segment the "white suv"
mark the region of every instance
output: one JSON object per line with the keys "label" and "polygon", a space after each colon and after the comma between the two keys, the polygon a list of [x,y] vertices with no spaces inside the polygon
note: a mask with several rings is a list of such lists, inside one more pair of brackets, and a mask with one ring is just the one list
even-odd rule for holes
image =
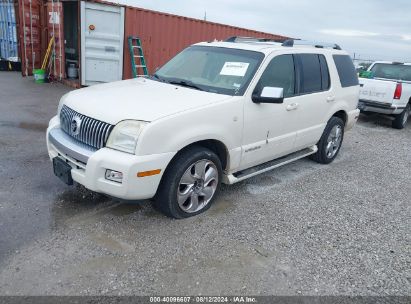
{"label": "white suv", "polygon": [[154,199],[154,206],[167,215],[176,218],[184,218],[198,214],[208,209],[215,197],[221,183],[232,184],[309,155],[317,162],[326,164],[332,162],[339,152],[345,131],[354,125],[359,115],[357,107],[359,91],[358,79],[351,58],[336,45],[329,47],[321,45],[298,45],[291,40],[282,44],[262,40],[232,39],[228,42],[199,43],[189,47],[168,62],[150,78],[141,78],[98,85],[70,92],[61,98],[57,115],[51,119],[47,132],[47,143],[55,174],[68,184],[78,183],[93,191],[126,200]]}

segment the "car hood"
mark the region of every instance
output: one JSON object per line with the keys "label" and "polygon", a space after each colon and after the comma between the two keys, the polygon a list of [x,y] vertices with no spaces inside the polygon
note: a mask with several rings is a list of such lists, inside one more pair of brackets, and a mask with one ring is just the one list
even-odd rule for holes
{"label": "car hood", "polygon": [[224,95],[206,92],[143,78],[134,79],[97,85],[73,91],[64,96],[61,103],[82,114],[111,124],[116,124],[120,121],[128,119],[132,119],[146,121],[151,121],[180,112],[193,109],[231,98],[231,96]]}

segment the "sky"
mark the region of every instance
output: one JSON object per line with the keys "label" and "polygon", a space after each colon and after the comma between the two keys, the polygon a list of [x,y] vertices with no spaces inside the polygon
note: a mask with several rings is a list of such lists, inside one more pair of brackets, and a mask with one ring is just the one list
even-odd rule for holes
{"label": "sky", "polygon": [[199,19],[203,19],[206,11],[208,21],[226,24],[313,41],[336,43],[357,58],[372,60],[404,61],[411,62],[411,0],[278,0],[190,0],[112,0],[112,2],[125,4]]}

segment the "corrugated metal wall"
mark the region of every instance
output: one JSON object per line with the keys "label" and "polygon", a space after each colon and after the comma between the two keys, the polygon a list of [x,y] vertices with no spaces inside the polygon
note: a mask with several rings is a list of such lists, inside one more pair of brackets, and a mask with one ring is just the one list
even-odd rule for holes
{"label": "corrugated metal wall", "polygon": [[[204,41],[223,40],[231,36],[244,36],[277,39],[286,39],[287,37],[226,25],[154,11],[125,5],[124,53],[123,60],[123,79],[128,79],[132,77],[130,57],[127,41],[127,36],[137,36],[141,38],[148,68],[150,73],[154,72],[156,68],[162,65],[186,47],[194,43]],[[53,14],[49,0],[15,0],[16,10],[18,45],[22,63],[22,75],[32,75],[32,68],[40,68],[52,30],[53,25],[50,21]],[[62,63],[62,73],[57,65],[56,76],[65,76],[64,56],[58,57]],[[122,6],[100,0],[88,0],[92,2],[117,6]],[[60,14],[59,22],[62,22],[63,15],[60,7],[54,11]],[[56,41],[63,42],[62,38],[59,33]],[[56,44],[58,47],[57,56],[60,52],[60,45]],[[4,2],[9,0],[0,0]],[[80,36],[84,34],[79,32]]]}
{"label": "corrugated metal wall", "polygon": [[52,73],[56,78],[60,79],[65,78],[65,56],[64,47],[65,49],[64,40],[64,31],[63,27],[64,23],[63,16],[63,7],[62,2],[55,2],[57,1],[50,2],[50,0],[47,4],[47,28],[48,36],[46,36],[46,44],[48,45],[49,41],[53,36],[55,38],[53,46],[53,53],[56,55],[52,57],[52,64],[53,66]]}
{"label": "corrugated metal wall", "polygon": [[42,10],[43,0],[18,0],[18,6],[19,10],[18,15],[18,23],[19,43],[22,65],[22,74],[26,76],[32,74],[32,70],[41,66],[41,59],[42,54],[41,49],[41,36],[42,30],[41,23]]}
{"label": "corrugated metal wall", "polygon": [[[141,38],[145,56],[150,74],[158,67],[162,65],[183,49],[191,44],[203,41],[222,40],[232,36],[246,36],[279,39],[283,39],[287,37],[225,25],[213,23],[195,19],[162,13],[138,8],[126,7],[125,20],[125,42],[128,36],[137,36]],[[132,78],[130,58],[127,45],[125,43],[124,50],[124,70],[123,75],[125,79]]]}
{"label": "corrugated metal wall", "polygon": [[61,79],[65,77],[64,50],[63,13],[62,2],[58,1],[36,0],[15,0],[15,3],[19,52],[18,53],[21,58],[22,66],[22,72],[23,76],[28,76],[33,74],[33,69],[38,69],[40,68],[51,37],[55,36],[55,44],[53,44],[53,50],[55,54],[49,62],[53,61],[53,73],[56,78]]}
{"label": "corrugated metal wall", "polygon": [[15,13],[14,4],[12,0],[0,0],[0,57],[7,59],[10,57],[18,57],[17,41],[16,24],[16,18]]}

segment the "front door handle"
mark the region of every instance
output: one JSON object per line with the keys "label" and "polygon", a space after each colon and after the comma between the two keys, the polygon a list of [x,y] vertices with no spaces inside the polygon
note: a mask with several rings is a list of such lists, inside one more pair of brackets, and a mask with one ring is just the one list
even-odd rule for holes
{"label": "front door handle", "polygon": [[327,102],[331,102],[335,101],[335,96],[328,96],[327,98]]}
{"label": "front door handle", "polygon": [[291,104],[286,106],[286,110],[289,111],[296,110],[298,107],[298,103],[293,103]]}

